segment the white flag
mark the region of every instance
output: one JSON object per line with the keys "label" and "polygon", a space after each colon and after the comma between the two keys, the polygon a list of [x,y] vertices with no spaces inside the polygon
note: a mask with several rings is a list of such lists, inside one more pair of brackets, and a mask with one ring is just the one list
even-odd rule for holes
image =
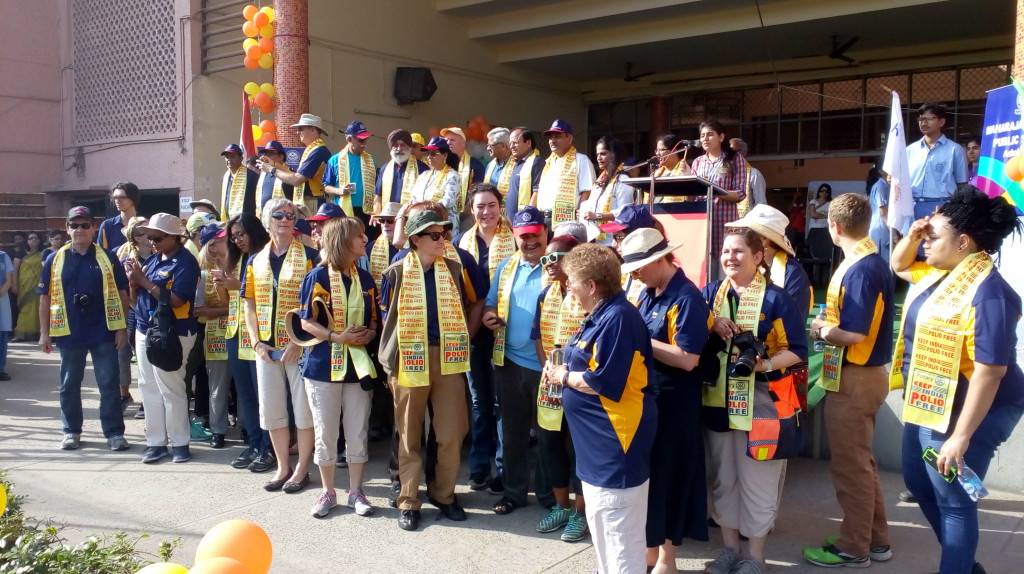
{"label": "white flag", "polygon": [[902,233],[914,219],[914,207],[908,163],[906,141],[903,118],[899,95],[893,90],[890,128],[887,139],[884,160],[882,168],[890,177],[890,186],[887,223],[889,227]]}

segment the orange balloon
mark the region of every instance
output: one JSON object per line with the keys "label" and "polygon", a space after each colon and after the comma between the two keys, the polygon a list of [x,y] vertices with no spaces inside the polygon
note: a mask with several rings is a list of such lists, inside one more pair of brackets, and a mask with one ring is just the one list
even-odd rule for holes
{"label": "orange balloon", "polygon": [[245,53],[247,58],[253,59],[258,61],[259,58],[263,53],[259,44],[258,43],[251,45],[245,49]]}
{"label": "orange balloon", "polygon": [[428,129],[428,138],[439,137],[440,135],[440,128],[436,126],[430,126]]}
{"label": "orange balloon", "polygon": [[260,28],[264,27],[270,23],[269,16],[264,12],[258,12],[253,16],[252,20],[255,25]]}
{"label": "orange balloon", "polygon": [[256,6],[252,5],[246,5],[243,10],[243,15],[246,19],[252,21],[255,14],[260,10]]}
{"label": "orange balloon", "polygon": [[[195,561],[197,566],[191,571],[212,574],[220,571],[214,570],[195,570],[212,558],[229,558],[242,563],[247,569],[244,574],[268,574],[272,561],[272,545],[269,537],[261,527],[249,521],[236,519],[226,521],[212,527],[202,539],[197,548]],[[235,572],[228,570],[225,574],[235,574]]]}
{"label": "orange balloon", "polygon": [[250,21],[246,21],[242,26],[242,31],[244,35],[251,38],[257,36],[259,33],[259,28],[254,24]]}
{"label": "orange balloon", "polygon": [[275,139],[274,134],[264,132],[261,136],[258,141],[258,146],[268,146],[269,142]]}
{"label": "orange balloon", "polygon": [[275,104],[274,104],[273,100],[269,100],[265,105],[259,107],[260,112],[264,114],[268,114],[273,113],[276,108]]}
{"label": "orange balloon", "polygon": [[276,125],[274,121],[267,119],[269,120],[262,120],[259,124],[260,128],[262,129],[264,133],[269,133],[276,134]]}
{"label": "orange balloon", "polygon": [[246,56],[243,61],[244,64],[247,69],[254,70],[259,67],[258,60]]}
{"label": "orange balloon", "polygon": [[474,121],[478,124],[482,125],[486,124],[486,120],[485,116],[481,114],[474,117],[473,121]]}
{"label": "orange balloon", "polygon": [[270,98],[266,93],[261,91],[262,92],[258,92],[252,96],[254,104],[258,107],[264,106],[270,102]]}
{"label": "orange balloon", "polygon": [[263,37],[259,41],[259,45],[263,53],[271,53],[274,49],[274,42],[272,38]]}
{"label": "orange balloon", "polygon": [[252,574],[252,571],[243,563],[231,558],[223,557],[212,557],[197,563],[189,572],[189,574]]}
{"label": "orange balloon", "polygon": [[1020,159],[1020,155],[1010,158],[1005,165],[1005,173],[1012,181],[1019,182],[1024,178],[1024,174],[1021,170]]}

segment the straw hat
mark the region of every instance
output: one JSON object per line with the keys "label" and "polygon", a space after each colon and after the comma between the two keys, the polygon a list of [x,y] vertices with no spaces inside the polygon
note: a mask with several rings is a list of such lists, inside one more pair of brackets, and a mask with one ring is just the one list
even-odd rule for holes
{"label": "straw hat", "polygon": [[145,217],[137,216],[129,219],[127,224],[122,227],[121,232],[123,236],[127,239],[129,231],[133,229],[133,224],[136,228],[142,223],[146,222],[147,220]]}
{"label": "straw hat", "polygon": [[741,219],[725,224],[727,228],[748,228],[776,244],[790,255],[795,256],[795,251],[786,235],[785,230],[789,223],[788,217],[780,211],[766,204],[758,204],[753,208]]}
{"label": "straw hat", "polygon": [[[315,346],[323,341],[314,337],[303,329],[299,315],[299,309],[292,309],[285,314],[285,329],[292,342],[301,347]],[[313,298],[311,305],[313,320],[333,332],[334,328],[334,321],[333,316],[322,297]]]}
{"label": "straw hat", "polygon": [[168,235],[174,235],[183,236],[187,235],[181,219],[174,215],[166,213],[157,213],[151,217],[146,225],[139,225],[138,229],[159,231]]}
{"label": "straw hat", "polygon": [[298,123],[290,125],[290,127],[294,128],[302,126],[309,126],[316,127],[322,135],[327,135],[327,133],[324,129],[322,119],[318,116],[309,113],[305,113],[300,116]]}
{"label": "straw hat", "polygon": [[623,260],[621,268],[622,273],[629,273],[643,267],[682,246],[682,244],[670,246],[658,230],[651,228],[641,228],[627,235],[621,246],[621,253]]}

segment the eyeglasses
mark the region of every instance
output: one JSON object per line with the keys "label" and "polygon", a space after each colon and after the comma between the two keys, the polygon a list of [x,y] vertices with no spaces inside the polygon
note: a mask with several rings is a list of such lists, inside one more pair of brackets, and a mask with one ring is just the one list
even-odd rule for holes
{"label": "eyeglasses", "polygon": [[67,225],[69,229],[74,230],[82,229],[87,230],[92,228],[92,223],[88,222],[80,223],[73,223],[69,222]]}
{"label": "eyeglasses", "polygon": [[169,235],[155,236],[148,235],[146,236],[149,241],[153,243],[159,243],[166,239]]}
{"label": "eyeglasses", "polygon": [[621,243],[625,238],[627,234],[621,233],[617,233],[613,235],[613,240]]}
{"label": "eyeglasses", "polygon": [[125,195],[115,195],[111,196],[111,199],[115,201],[128,199],[129,198]]}
{"label": "eyeglasses", "polygon": [[568,252],[556,252],[546,255],[540,257],[540,261],[541,265],[546,267],[548,265],[557,263],[566,256]]}
{"label": "eyeglasses", "polygon": [[232,235],[229,239],[231,239],[229,240],[236,243],[244,238],[247,235],[244,233],[239,234]]}
{"label": "eyeglasses", "polygon": [[429,157],[433,157],[446,154],[446,152],[435,150],[431,151],[429,151],[428,154]]}
{"label": "eyeglasses", "polygon": [[502,142],[498,142],[496,143],[490,143],[486,144],[486,149],[491,149],[499,146],[506,145],[506,144]]}
{"label": "eyeglasses", "polygon": [[415,234],[416,236],[423,237],[427,237],[429,236],[432,241],[437,241],[441,240],[444,236],[444,232],[423,232]]}
{"label": "eyeglasses", "polygon": [[917,119],[918,122],[930,122],[939,119],[937,116],[919,116]]}
{"label": "eyeglasses", "polygon": [[275,212],[271,214],[272,218],[276,220],[282,220],[286,219],[290,221],[296,220],[297,215],[293,212]]}

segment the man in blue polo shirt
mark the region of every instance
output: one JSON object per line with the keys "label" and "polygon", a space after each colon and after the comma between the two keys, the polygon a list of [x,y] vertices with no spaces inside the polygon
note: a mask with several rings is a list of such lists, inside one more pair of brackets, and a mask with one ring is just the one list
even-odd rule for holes
{"label": "man in blue polo shirt", "polygon": [[277,176],[290,171],[285,164],[286,154],[285,148],[279,141],[271,140],[266,147],[259,148],[258,153],[263,157],[269,158],[274,164],[282,166],[272,173],[260,170],[257,186],[256,199],[258,208],[257,214],[261,213],[264,205],[271,199],[275,197],[283,197],[289,200],[293,200],[294,187],[290,184],[284,182]]}
{"label": "man in blue polo shirt", "polygon": [[892,359],[893,281],[891,270],[869,237],[871,210],[868,200],[860,194],[844,194],[831,202],[828,217],[829,232],[834,243],[844,251],[845,259],[831,280],[826,298],[827,319],[814,319],[811,326],[811,338],[827,343],[820,385],[828,391],[825,403],[825,421],[832,458],[830,463],[837,499],[845,514],[837,537],[831,536],[820,546],[804,549],[804,557],[811,563],[822,567],[869,566],[872,560],[885,561],[891,557],[884,499],[872,450],[875,418],[889,391],[887,364]]}
{"label": "man in blue polo shirt", "polygon": [[137,186],[130,182],[120,182],[111,187],[110,198],[113,205],[118,211],[118,215],[105,220],[100,224],[97,242],[101,248],[110,252],[116,253],[118,247],[125,243],[127,239],[122,230],[129,221],[137,215],[137,207],[141,198],[141,194]]}
{"label": "man in blue polo shirt", "polygon": [[243,163],[244,157],[244,152],[238,144],[229,144],[220,154],[225,160],[226,167],[221,190],[221,213],[224,221],[242,213],[256,214],[256,201],[255,196],[256,186],[259,174]]}
{"label": "man in blue polo shirt", "polygon": [[342,150],[328,159],[322,180],[327,200],[342,206],[347,216],[356,217],[363,221],[369,241],[373,241],[379,234],[379,229],[369,227],[370,217],[373,210],[373,198],[367,195],[371,189],[375,189],[377,172],[374,159],[366,150],[366,144],[372,134],[361,121],[353,121],[344,129],[347,145]]}
{"label": "man in blue polo shirt", "polygon": [[79,447],[83,421],[81,390],[87,355],[91,355],[100,396],[100,417],[102,429],[110,449],[116,451],[128,449],[121,407],[117,351],[128,344],[126,322],[128,305],[127,296],[128,281],[118,259],[94,245],[97,232],[89,208],[75,207],[69,211],[66,228],[72,242],[50,255],[44,263],[37,289],[39,295],[40,334],[39,346],[43,352],[50,353],[55,342],[61,357],[60,407],[64,437],[60,448],[73,451]]}
{"label": "man in blue polo shirt", "polygon": [[[543,224],[543,215],[534,207],[528,206],[515,214],[512,226],[518,249],[516,253],[498,264],[487,298],[482,318],[483,325],[495,332],[494,361],[494,379],[498,394],[502,422],[503,472],[504,496],[492,507],[497,514],[507,514],[526,504],[529,481],[529,451],[530,431],[536,422],[536,401],[541,372],[534,341],[531,337],[539,295],[542,290],[543,268],[539,261],[547,246],[547,231]],[[535,484],[538,499],[551,498],[551,493],[538,480]]]}
{"label": "man in blue polo shirt", "polygon": [[534,133],[525,127],[516,127],[510,132],[509,141],[509,146],[513,156],[514,166],[505,200],[506,213],[510,220],[521,206],[535,203],[535,197],[543,170],[545,162],[539,155],[536,144],[536,137]]}
{"label": "man in blue polo shirt", "polygon": [[943,105],[935,103],[925,103],[918,110],[918,125],[923,137],[907,147],[908,165],[914,202],[914,220],[930,215],[938,206],[946,201],[958,187],[968,182],[966,157],[965,152],[960,145],[946,138],[942,131],[946,123],[947,113]]}

